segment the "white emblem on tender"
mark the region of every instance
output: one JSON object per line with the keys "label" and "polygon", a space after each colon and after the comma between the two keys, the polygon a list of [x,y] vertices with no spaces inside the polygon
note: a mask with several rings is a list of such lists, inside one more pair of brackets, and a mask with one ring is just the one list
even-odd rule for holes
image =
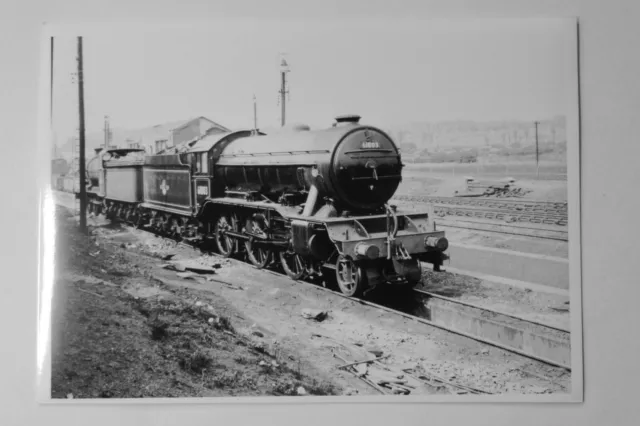
{"label": "white emblem on tender", "polygon": [[162,190],[163,195],[166,195],[168,191],[171,188],[166,184],[166,180],[163,179],[161,184],[160,186],[161,192]]}

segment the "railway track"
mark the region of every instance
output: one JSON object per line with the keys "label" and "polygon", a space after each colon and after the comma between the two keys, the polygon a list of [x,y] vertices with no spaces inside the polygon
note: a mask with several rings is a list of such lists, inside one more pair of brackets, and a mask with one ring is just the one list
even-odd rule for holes
{"label": "railway track", "polygon": [[449,197],[421,195],[396,195],[394,198],[399,200],[421,202],[436,204],[485,206],[483,207],[533,212],[546,212],[567,213],[567,202],[556,202],[525,200],[504,199],[475,197]]}
{"label": "railway track", "polygon": [[509,235],[522,236],[549,240],[564,241],[568,241],[568,233],[566,230],[552,229],[548,229],[537,227],[532,227],[513,225],[506,225],[483,222],[462,220],[448,221],[445,220],[436,222],[439,227],[471,230],[496,233]]}
{"label": "railway track", "polygon": [[[313,282],[299,280],[298,283],[311,286],[321,291],[328,292],[346,299],[400,316],[495,347],[555,367],[570,371],[570,331],[537,322],[515,315],[500,312],[414,288],[408,298],[388,298],[384,296],[379,300],[366,300],[347,296],[336,290]],[[265,272],[273,274],[289,279],[284,273],[274,266],[276,262],[264,268]],[[182,242],[178,244],[191,248],[198,247],[190,242]]]}
{"label": "railway track", "polygon": [[554,366],[571,371],[570,330],[561,328],[524,318],[520,316],[485,308],[478,305],[460,301],[430,292],[414,288],[414,293],[416,297],[427,310],[418,315],[424,314],[430,322],[446,327],[450,330],[494,346]]}
{"label": "railway track", "polygon": [[428,203],[433,205],[435,214],[440,217],[454,216],[458,217],[488,219],[512,223],[517,222],[566,226],[568,222],[567,202],[549,202],[480,198],[443,197],[411,195],[395,195],[393,200],[408,202]]}
{"label": "railway track", "polygon": [[[395,315],[401,316],[413,321],[474,340],[482,344],[500,349],[532,361],[547,365],[548,376],[522,371],[526,374],[533,374],[537,377],[555,385],[558,378],[571,373],[571,351],[569,330],[530,320],[519,316],[485,308],[477,305],[456,300],[419,289],[412,290],[410,301],[395,301],[401,305],[394,307],[394,303],[378,302],[350,297],[330,288],[307,281],[297,281],[302,284],[311,286],[321,292],[327,292],[363,305]],[[486,394],[491,392],[447,380],[430,372],[420,373],[408,369],[403,371],[411,377],[433,388],[445,387],[452,389],[457,393]],[[284,276],[281,272],[266,270],[271,274]]]}
{"label": "railway track", "polygon": [[[571,370],[570,361],[570,331],[530,320],[516,315],[504,313],[414,288],[411,300],[397,300],[391,303],[353,298],[334,292],[344,298],[398,315],[450,332],[472,339],[484,344],[499,348],[518,355],[569,371]],[[324,291],[334,291],[319,286]]]}

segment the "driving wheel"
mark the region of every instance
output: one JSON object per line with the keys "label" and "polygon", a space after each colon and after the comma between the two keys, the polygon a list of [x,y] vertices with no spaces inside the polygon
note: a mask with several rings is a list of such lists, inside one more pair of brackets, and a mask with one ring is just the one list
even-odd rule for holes
{"label": "driving wheel", "polygon": [[245,243],[248,259],[254,266],[260,269],[265,267],[269,262],[271,255],[271,251],[260,243],[259,240],[267,237],[264,224],[259,219],[249,218],[246,222],[246,226],[245,231],[250,237]]}
{"label": "driving wheel", "polygon": [[356,297],[360,296],[366,287],[366,275],[364,270],[349,258],[342,255],[340,255],[336,262],[336,277],[338,286],[342,293],[351,297]]}
{"label": "driving wheel", "polygon": [[234,216],[221,215],[216,220],[214,232],[216,244],[219,252],[223,257],[229,257],[235,253],[237,244],[234,238],[225,234],[225,231],[237,231],[237,221]]}
{"label": "driving wheel", "polygon": [[284,271],[288,276],[294,280],[300,280],[306,277],[308,269],[305,260],[299,255],[292,251],[284,250],[279,253],[280,261]]}

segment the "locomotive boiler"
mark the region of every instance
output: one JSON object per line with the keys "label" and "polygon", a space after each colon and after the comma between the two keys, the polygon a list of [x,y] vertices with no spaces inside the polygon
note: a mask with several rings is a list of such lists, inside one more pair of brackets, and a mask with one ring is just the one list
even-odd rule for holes
{"label": "locomotive boiler", "polygon": [[304,126],[295,127],[291,131],[268,136],[239,139],[228,145],[221,154],[216,169],[216,178],[225,183],[228,188],[243,191],[258,191],[268,195],[299,190],[309,191],[310,195],[305,215],[314,215],[320,198],[330,201],[337,211],[347,210],[353,213],[362,212],[366,213],[378,210],[392,197],[400,183],[402,165],[398,149],[388,136],[380,130],[372,127],[358,125],[359,117],[355,116],[338,117],[334,127],[320,131],[310,131]]}

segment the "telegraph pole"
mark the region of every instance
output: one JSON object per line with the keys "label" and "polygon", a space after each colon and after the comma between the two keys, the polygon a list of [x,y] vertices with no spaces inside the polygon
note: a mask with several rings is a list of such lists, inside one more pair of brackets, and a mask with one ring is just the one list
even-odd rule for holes
{"label": "telegraph pole", "polygon": [[281,72],[280,70],[281,78],[281,88],[279,92],[280,93],[281,111],[281,126],[284,127],[286,122],[286,96],[289,92],[286,85],[286,75],[290,70],[286,59],[282,58],[281,63]]}
{"label": "telegraph pole", "polygon": [[104,151],[106,152],[109,147],[111,140],[111,136],[112,134],[110,128],[109,116],[104,116]]}
{"label": "telegraph pole", "polygon": [[53,115],[53,92],[54,70],[54,38],[53,35],[50,39],[51,60],[50,67],[50,120],[50,124],[53,129],[52,119]]}
{"label": "telegraph pole", "polygon": [[57,149],[55,137],[54,133],[53,120],[53,98],[54,90],[53,86],[54,82],[54,38],[53,35],[50,39],[50,135],[53,145],[53,157],[57,159]]}
{"label": "telegraph pole", "polygon": [[538,127],[539,123],[540,122],[536,121],[534,122],[535,126],[535,132],[536,152],[536,165],[537,175],[537,179],[539,179],[539,152],[538,133]]}
{"label": "telegraph pole", "polygon": [[80,229],[82,233],[86,233],[86,212],[87,208],[86,189],[86,184],[85,180],[86,176],[85,165],[85,133],[84,110],[84,86],[82,47],[82,37],[78,37],[78,55],[77,59],[78,63],[78,82],[79,104],[79,177],[80,183],[79,187],[80,193]]}
{"label": "telegraph pole", "polygon": [[254,130],[256,130],[256,132],[258,128],[257,119],[257,106],[256,97],[254,93],[253,98],[253,103],[254,121]]}

